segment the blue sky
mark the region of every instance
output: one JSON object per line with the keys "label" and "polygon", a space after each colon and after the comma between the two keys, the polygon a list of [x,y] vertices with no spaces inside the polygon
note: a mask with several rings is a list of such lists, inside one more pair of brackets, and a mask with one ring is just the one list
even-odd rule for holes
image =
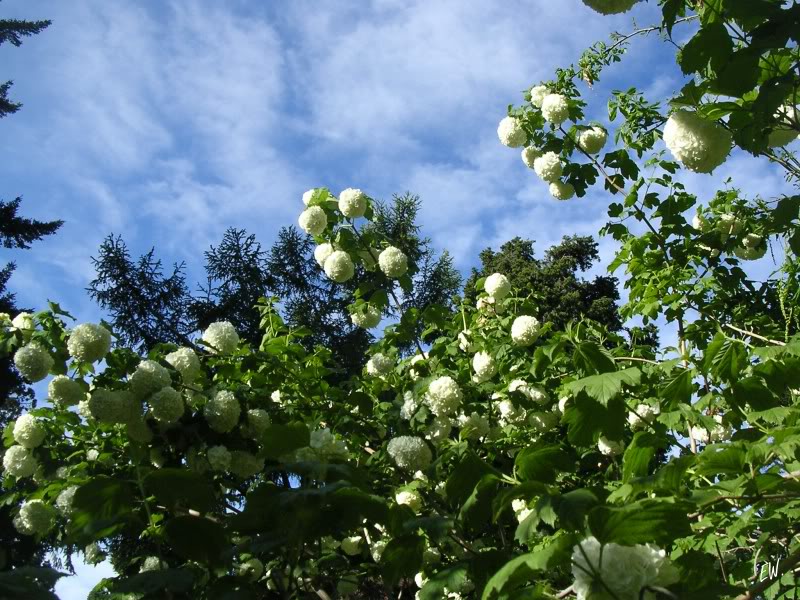
{"label": "blue sky", "polygon": [[[186,261],[191,284],[202,274],[202,252],[230,226],[246,228],[268,247],[280,227],[296,222],[302,192],[311,187],[359,187],[378,199],[409,190],[423,197],[422,226],[438,248],[450,250],[464,275],[476,263],[479,250],[519,236],[536,240],[539,254],[566,234],[595,234],[605,221],[606,195],[599,189],[582,199],[556,204],[542,182],[520,162],[519,152],[499,145],[495,130],[509,103],[520,104],[523,90],[551,76],[555,67],[575,61],[583,49],[611,32],[657,21],[656,3],[642,4],[626,16],[604,19],[575,0],[480,2],[406,0],[242,1],[4,0],[0,6],[0,16],[54,20],[51,27],[19,48],[0,47],[0,80],[14,79],[13,98],[24,103],[24,109],[0,122],[0,199],[24,195],[24,214],[41,219],[62,218],[67,222],[58,234],[25,252],[2,251],[0,261],[15,260],[19,266],[10,283],[21,305],[42,308],[46,299],[56,300],[82,320],[97,320],[102,316],[83,291],[93,275],[90,259],[107,233],[122,234],[135,257],[154,246],[165,263]],[[608,89],[637,85],[656,100],[679,87],[681,79],[668,47],[653,39],[639,40],[624,65],[611,68],[600,86],[586,92],[591,118],[603,121]],[[786,189],[778,171],[738,153],[712,176],[686,176],[691,189],[707,200],[726,176],[735,174],[745,191],[770,196]],[[61,587],[62,599],[83,598],[95,570]],[[613,244],[601,242],[605,265],[611,260]]]}

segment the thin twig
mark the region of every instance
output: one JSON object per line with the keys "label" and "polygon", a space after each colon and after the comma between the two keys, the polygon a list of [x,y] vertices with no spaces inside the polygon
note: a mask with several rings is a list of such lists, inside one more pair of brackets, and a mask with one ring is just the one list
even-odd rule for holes
{"label": "thin twig", "polygon": [[725,324],[725,327],[747,336],[752,337],[775,345],[782,346],[787,345],[783,342],[765,337],[755,333],[735,326],[730,324]]}

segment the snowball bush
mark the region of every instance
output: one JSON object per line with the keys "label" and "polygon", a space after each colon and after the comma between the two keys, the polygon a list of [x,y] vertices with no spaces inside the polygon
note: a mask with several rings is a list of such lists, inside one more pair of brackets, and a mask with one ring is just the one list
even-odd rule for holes
{"label": "snowball bush", "polygon": [[408,490],[398,492],[395,496],[395,500],[398,505],[407,505],[413,512],[418,513],[422,507],[422,497],[416,492]]}
{"label": "snowball bush", "polygon": [[475,372],[474,380],[478,383],[481,383],[487,381],[493,377],[496,372],[496,365],[494,359],[489,353],[482,351],[475,354],[472,361],[472,365]]}
{"label": "snowball bush", "polygon": [[531,104],[537,108],[542,108],[542,103],[545,97],[550,94],[550,92],[545,85],[538,85],[530,88]]}
{"label": "snowball bush", "polygon": [[38,464],[35,458],[28,449],[18,445],[14,445],[6,450],[3,459],[3,467],[6,474],[19,478],[29,477],[34,474],[38,466]]}
{"label": "snowball bush", "polygon": [[520,147],[524,145],[527,140],[527,134],[523,128],[521,123],[517,118],[508,116],[500,121],[497,131],[498,137],[502,144],[508,147]]}
{"label": "snowball bush", "polygon": [[164,367],[157,362],[152,360],[143,360],[129,379],[129,386],[134,395],[139,399],[143,399],[160,390],[171,385],[171,379],[170,372]]}
{"label": "snowball bush", "polygon": [[768,146],[772,148],[785,146],[792,142],[800,136],[800,111],[797,107],[793,107],[788,105],[782,105],[774,115],[777,124],[769,134],[768,141]]}
{"label": "snowball bush", "polygon": [[582,130],[577,137],[577,143],[580,148],[588,154],[594,155],[599,153],[605,145],[607,140],[607,131],[603,128],[598,126],[594,126],[588,129]]}
{"label": "snowball bush", "polygon": [[84,323],[76,327],[70,334],[67,344],[68,351],[71,356],[78,360],[92,363],[103,359],[110,350],[111,346],[111,335],[109,331],[100,325],[89,323]]}
{"label": "snowball bush", "polygon": [[14,362],[16,367],[24,378],[33,383],[37,382],[45,378],[54,364],[53,359],[45,348],[39,344],[34,342],[18,349],[14,355]]}
{"label": "snowball bush", "polygon": [[159,391],[152,395],[148,401],[151,413],[154,418],[161,423],[167,425],[177,422],[183,414],[185,409],[183,399],[180,393],[171,387],[164,387]]}
{"label": "snowball bush", "polygon": [[239,402],[232,391],[223,390],[218,392],[213,398],[208,401],[204,408],[203,413],[211,428],[216,431],[223,433],[227,432],[233,429],[238,422],[241,410]]}
{"label": "snowball bush", "polygon": [[551,151],[543,154],[534,160],[534,170],[539,177],[544,181],[550,183],[559,179],[563,172],[563,167],[559,155]]}
{"label": "snowball bush", "polygon": [[367,206],[367,196],[359,189],[347,188],[340,193],[339,197],[338,206],[343,215],[349,218],[355,219],[364,216]]}
{"label": "snowball bush", "polygon": [[426,443],[421,438],[410,436],[402,436],[391,439],[387,446],[387,451],[390,456],[399,467],[410,471],[423,470],[427,468],[430,464],[432,459],[432,454]]}
{"label": "snowball bush", "polygon": [[569,106],[566,98],[560,94],[548,94],[543,98],[541,108],[542,115],[545,120],[556,126],[560,125],[569,118]]}
{"label": "snowball bush", "polygon": [[46,435],[46,431],[43,425],[32,415],[28,413],[20,415],[16,420],[13,431],[14,440],[24,448],[31,449],[38,447],[44,440]]}
{"label": "snowball bush", "polygon": [[519,316],[513,321],[511,329],[511,336],[514,343],[520,346],[527,346],[535,342],[539,335],[540,325],[539,321],[534,316]]}
{"label": "snowball bush", "polygon": [[391,278],[396,279],[402,276],[407,272],[408,266],[406,255],[399,249],[393,246],[389,246],[381,252],[378,258],[379,267],[386,276]]}
{"label": "snowball bush", "polygon": [[33,314],[26,312],[21,312],[14,317],[14,318],[11,322],[11,326],[21,331],[25,334],[24,339],[29,339],[31,334],[36,328],[36,321]]}
{"label": "snowball bush", "polygon": [[373,305],[367,304],[362,307],[362,309],[354,311],[351,315],[351,319],[354,325],[366,329],[371,329],[378,326],[381,320],[381,312],[379,308]]}
{"label": "snowball bush", "polygon": [[316,192],[316,188],[312,188],[303,193],[302,197],[302,201],[305,206],[308,206],[313,197],[314,193]]}
{"label": "snowball bush", "polygon": [[49,532],[55,524],[55,510],[40,499],[26,500],[20,508],[19,512],[13,520],[13,524],[19,533],[26,535],[43,535]]}
{"label": "snowball bush", "polygon": [[298,219],[298,223],[301,229],[312,236],[318,236],[324,231],[327,226],[327,216],[324,210],[319,206],[310,206],[301,213]]}
{"label": "snowball bush", "polygon": [[239,337],[233,325],[227,321],[215,322],[210,324],[203,333],[201,339],[210,346],[209,350],[211,353],[230,354],[234,352],[238,346],[239,342]]}
{"label": "snowball bush", "polygon": [[331,253],[326,259],[323,266],[325,274],[332,280],[338,283],[343,283],[352,278],[355,272],[354,265],[348,253],[338,250]]}
{"label": "snowball bush", "polygon": [[541,156],[542,152],[537,148],[533,146],[526,146],[521,152],[521,157],[524,164],[530,169],[534,169],[534,164],[535,160]]}
{"label": "snowball bush", "polygon": [[716,123],[702,118],[693,112],[678,110],[671,115],[666,124],[663,131],[663,138],[666,145],[676,160],[683,164],[687,169],[700,173],[709,173],[724,162],[730,152],[732,143],[731,133]]}
{"label": "snowball bush", "polygon": [[52,379],[48,385],[48,398],[54,403],[63,406],[70,406],[78,404],[82,400],[84,400],[86,395],[81,386],[75,381],[64,375],[57,375]]}
{"label": "snowball bush", "polygon": [[324,267],[325,262],[327,259],[335,250],[332,244],[326,242],[317,246],[314,251],[314,256],[315,260],[319,265],[320,267]]}
{"label": "snowball bush", "polygon": [[378,377],[386,375],[391,372],[394,366],[394,362],[392,358],[380,353],[375,353],[368,361],[366,365],[367,373],[372,376]]}
{"label": "snowball bush", "polygon": [[496,301],[500,301],[507,297],[511,290],[511,286],[510,282],[506,276],[500,273],[494,273],[487,277],[484,283],[484,289],[486,293]]}
{"label": "snowball bush", "polygon": [[209,448],[206,453],[209,464],[214,471],[225,472],[230,468],[231,460],[231,453],[225,446],[217,445]]}
{"label": "snowball bush", "polygon": [[424,399],[425,403],[430,409],[433,414],[447,416],[451,415],[457,410],[461,403],[463,397],[463,393],[457,383],[449,376],[442,376],[431,382],[425,395]]}
{"label": "snowball bush", "polygon": [[610,456],[619,456],[624,450],[625,445],[623,441],[610,440],[604,436],[601,436],[598,441],[598,449],[603,455]]}
{"label": "snowball bush", "polygon": [[179,349],[166,355],[164,360],[168,363],[180,373],[183,383],[190,384],[196,379],[200,372],[201,368],[199,360],[195,352],[189,348],[179,348]]}
{"label": "snowball bush", "polygon": [[549,192],[556,200],[563,201],[571,199],[575,195],[575,190],[572,184],[559,181],[555,181],[549,184]]}

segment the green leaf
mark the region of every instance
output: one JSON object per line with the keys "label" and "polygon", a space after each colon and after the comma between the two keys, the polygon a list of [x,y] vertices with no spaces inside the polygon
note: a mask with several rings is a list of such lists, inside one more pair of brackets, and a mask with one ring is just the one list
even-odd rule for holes
{"label": "green leaf", "polygon": [[682,14],[684,13],[685,0],[665,0],[662,7],[662,21],[666,29],[669,36],[671,37],[673,27],[677,19],[679,12]]}
{"label": "green leaf", "polygon": [[710,476],[708,475],[726,474],[737,475],[743,472],[746,462],[746,453],[741,447],[729,445],[721,449],[715,446],[707,446],[697,457],[697,466],[695,472],[699,475]]}
{"label": "green leaf", "polygon": [[640,431],[635,434],[631,443],[625,451],[623,458],[623,482],[628,482],[634,477],[641,477],[647,474],[649,465],[659,446],[658,439],[655,435],[649,432]]}
{"label": "green leaf", "polygon": [[445,485],[445,490],[448,500],[459,506],[463,504],[472,493],[475,487],[482,478],[488,474],[499,474],[472,451],[468,451],[462,460],[453,470]]}
{"label": "green leaf", "polygon": [[486,523],[490,522],[492,515],[492,502],[496,494],[500,481],[498,477],[493,474],[487,474],[480,480],[474,488],[471,494],[464,503],[459,514],[460,519],[469,527],[473,529],[479,529],[485,527]]}
{"label": "green leaf", "polygon": [[0,598],[34,600],[58,600],[57,596],[51,590],[59,579],[67,574],[45,567],[18,566],[9,571],[0,572]]}
{"label": "green leaf", "polygon": [[589,511],[599,504],[600,500],[592,490],[580,488],[566,493],[554,500],[555,508],[561,526],[567,529],[581,532],[585,530],[585,518]]}
{"label": "green leaf", "polygon": [[166,523],[165,530],[166,537],[175,552],[183,558],[214,566],[220,566],[227,562],[227,551],[230,547],[224,527],[219,523],[203,517],[185,515],[173,518]]}
{"label": "green leaf", "polygon": [[482,600],[499,600],[503,598],[513,598],[510,593],[530,582],[540,573],[549,572],[559,566],[568,564],[576,538],[571,535],[561,535],[548,545],[540,545],[535,547],[532,552],[520,556],[511,560],[492,576],[485,587],[482,596]]}
{"label": "green leaf", "polygon": [[68,526],[69,537],[82,545],[113,534],[123,528],[133,515],[134,500],[138,495],[133,485],[125,480],[103,476],[97,476],[77,489],[73,501],[73,511]]}
{"label": "green leaf", "polygon": [[210,512],[216,504],[216,500],[212,484],[201,474],[187,469],[166,468],[153,471],[144,478],[144,485],[146,490],[157,498],[160,503],[172,509],[179,505],[202,512]]}
{"label": "green leaf", "polygon": [[399,582],[401,578],[411,576],[417,573],[422,565],[425,546],[425,541],[423,537],[415,534],[410,534],[394,538],[388,543],[381,556],[382,573],[384,581],[387,585],[392,586]]}
{"label": "green leaf", "polygon": [[310,433],[307,427],[304,423],[291,423],[286,425],[273,425],[266,429],[261,439],[263,452],[266,457],[276,459],[298,449],[309,445],[310,441]]}
{"label": "green leaf", "polygon": [[621,371],[609,372],[583,378],[570,383],[568,387],[575,393],[580,391],[584,391],[591,397],[598,401],[605,406],[610,400],[618,395],[622,389],[622,384],[633,385],[638,385],[641,377],[641,371],[636,367],[631,367]]}
{"label": "green leaf", "polygon": [[735,381],[741,371],[747,364],[747,354],[743,343],[719,333],[715,337],[706,350],[703,360],[704,370],[725,381]]}
{"label": "green leaf", "polygon": [[733,50],[733,43],[723,23],[714,23],[700,29],[685,45],[679,55],[679,63],[684,74],[690,74],[703,71],[709,65],[716,71],[726,63]]}
{"label": "green leaf", "polygon": [[710,83],[712,91],[729,96],[740,97],[757,86],[761,71],[759,66],[761,51],[744,48],[733,53],[729,60],[718,70],[717,75]]}
{"label": "green leaf", "polygon": [[546,485],[537,481],[525,481],[518,485],[506,488],[498,492],[493,501],[493,522],[496,522],[500,517],[510,506],[512,501],[519,498],[529,500],[533,497],[545,493],[549,490]]}
{"label": "green leaf", "polygon": [[612,542],[624,545],[655,543],[659,545],[669,545],[674,539],[692,534],[688,516],[693,505],[683,501],[670,502],[664,500],[646,499],[621,507],[598,506],[589,513],[589,530],[602,543]]}
{"label": "green leaf", "polygon": [[440,600],[445,597],[444,589],[453,590],[461,590],[468,580],[466,564],[456,564],[442,569],[431,575],[419,592],[419,600]]}
{"label": "green leaf", "polygon": [[606,349],[594,342],[580,342],[575,347],[573,355],[573,362],[576,368],[584,373],[591,374],[610,372],[615,370],[615,366],[614,359]]}
{"label": "green leaf", "polygon": [[662,397],[665,402],[664,410],[673,410],[678,404],[689,404],[693,390],[693,374],[692,370],[686,369],[679,369],[676,374],[667,379],[667,384],[660,392]]}
{"label": "green leaf", "polygon": [[606,407],[582,392],[575,397],[574,401],[567,405],[563,420],[568,426],[568,439],[572,444],[580,446],[593,446],[599,434],[604,434],[611,439],[622,439],[627,415],[627,410],[624,403],[619,400],[611,400]]}
{"label": "green leaf", "polygon": [[575,459],[564,447],[554,445],[541,448],[525,448],[517,454],[515,461],[515,469],[517,476],[523,480],[530,480],[545,483],[554,482],[558,473],[563,472],[572,472],[575,468]]}
{"label": "green leaf", "polygon": [[121,594],[142,594],[146,595],[167,592],[182,594],[190,592],[194,584],[195,576],[190,569],[162,569],[137,574],[117,579],[111,579],[108,586],[113,592]]}

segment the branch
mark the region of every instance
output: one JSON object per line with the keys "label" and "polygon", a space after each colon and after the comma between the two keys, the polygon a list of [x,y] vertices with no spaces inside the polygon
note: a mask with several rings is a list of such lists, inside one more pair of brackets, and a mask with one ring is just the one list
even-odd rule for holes
{"label": "branch", "polygon": [[755,333],[735,326],[730,324],[725,324],[725,327],[747,336],[761,340],[775,345],[782,346],[786,345],[785,343],[777,340],[773,340],[769,338],[759,335]]}
{"label": "branch", "polygon": [[759,582],[749,590],[743,594],[737,596],[735,600],[755,600],[760,594],[774,583],[779,580],[782,575],[793,568],[796,564],[800,563],[800,547],[799,547],[783,561],[779,561],[779,567],[775,578],[768,578]]}

